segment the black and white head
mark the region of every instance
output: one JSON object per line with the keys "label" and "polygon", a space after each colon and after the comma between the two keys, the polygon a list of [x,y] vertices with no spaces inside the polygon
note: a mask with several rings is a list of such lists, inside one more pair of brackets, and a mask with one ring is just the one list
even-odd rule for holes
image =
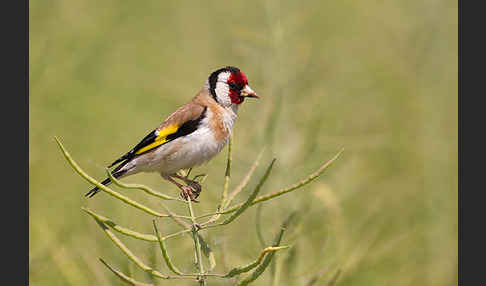
{"label": "black and white head", "polygon": [[207,80],[206,85],[214,99],[220,104],[225,107],[233,105],[237,106],[243,102],[245,98],[259,98],[253,90],[249,87],[247,78],[245,74],[237,68],[232,66],[228,66],[217,70],[212,73]]}

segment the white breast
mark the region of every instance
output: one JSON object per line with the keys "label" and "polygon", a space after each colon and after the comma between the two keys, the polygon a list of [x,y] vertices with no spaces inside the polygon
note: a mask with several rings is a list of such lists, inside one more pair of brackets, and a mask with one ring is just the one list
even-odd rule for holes
{"label": "white breast", "polygon": [[216,140],[215,135],[210,127],[210,121],[214,116],[208,107],[206,116],[201,122],[197,130],[190,134],[176,139],[163,145],[154,151],[154,155],[150,161],[135,163],[140,166],[140,171],[154,171],[159,172],[163,175],[167,175],[175,173],[179,170],[194,167],[205,163],[219,153],[227,143],[233,126],[236,119],[237,108],[226,108],[222,115],[223,123],[228,132],[227,136],[221,140]]}

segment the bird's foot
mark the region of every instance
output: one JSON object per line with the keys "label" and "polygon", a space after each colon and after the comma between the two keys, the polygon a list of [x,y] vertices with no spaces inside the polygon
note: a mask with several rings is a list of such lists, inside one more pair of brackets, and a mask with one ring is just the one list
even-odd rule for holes
{"label": "bird's foot", "polygon": [[195,181],[191,181],[188,186],[191,187],[195,194],[196,195],[195,198],[197,198],[200,194],[202,190],[202,186],[197,182]]}
{"label": "bird's foot", "polygon": [[185,200],[187,200],[189,197],[193,203],[194,202],[198,203],[199,201],[196,200],[199,195],[201,191],[201,186],[197,183],[191,183],[190,185],[186,186],[181,186],[182,193],[181,191],[180,196]]}
{"label": "bird's foot", "polygon": [[190,197],[192,201],[196,201],[194,200],[200,195],[202,188],[200,184],[196,180],[192,180],[187,177],[189,176],[184,176],[174,175],[173,177],[183,180],[187,185],[183,186],[179,184],[177,184],[180,189],[182,190],[181,195],[181,197],[187,200],[187,197]]}

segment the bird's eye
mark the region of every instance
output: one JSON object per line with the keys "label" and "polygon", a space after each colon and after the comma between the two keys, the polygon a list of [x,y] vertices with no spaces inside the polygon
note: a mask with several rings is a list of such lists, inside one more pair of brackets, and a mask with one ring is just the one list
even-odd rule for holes
{"label": "bird's eye", "polygon": [[235,90],[239,89],[238,88],[237,85],[233,82],[232,82],[228,83],[228,84],[230,88],[230,89]]}

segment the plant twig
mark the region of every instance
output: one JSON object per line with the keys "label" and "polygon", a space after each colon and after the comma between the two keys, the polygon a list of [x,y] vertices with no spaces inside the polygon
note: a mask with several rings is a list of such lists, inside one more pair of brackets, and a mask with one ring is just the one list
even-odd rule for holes
{"label": "plant twig", "polygon": [[118,239],[101,220],[97,220],[94,216],[95,220],[105,233],[120,250],[133,262],[141,269],[155,277],[165,279],[167,279],[172,278],[159,272],[153,269],[145,264],[137,257]]}
{"label": "plant twig", "polygon": [[228,152],[227,163],[226,167],[224,184],[221,201],[220,206],[222,209],[226,203],[228,191],[230,180],[231,174],[232,154],[232,136],[230,136],[228,144]]}
{"label": "plant twig", "polygon": [[[100,227],[115,245],[133,262],[141,269],[149,274],[154,277],[162,279],[194,279],[200,275],[196,274],[188,274],[175,276],[171,276],[165,275],[154,269],[148,266],[144,263],[136,256],[134,255],[132,251],[125,246],[109,229],[107,225],[100,220],[96,219],[93,215],[93,217]],[[218,275],[213,275],[216,276]]]}
{"label": "plant twig", "polygon": [[273,261],[274,267],[273,279],[272,284],[273,286],[277,286],[280,285],[280,277],[282,270],[283,263],[281,257],[277,256],[278,257],[275,257]]}
{"label": "plant twig", "polygon": [[262,178],[260,180],[254,190],[245,203],[242,204],[240,208],[236,210],[236,212],[231,215],[231,216],[221,223],[223,225],[227,224],[231,222],[235,219],[249,207],[254,199],[255,199],[262,187],[268,178],[270,174],[276,159],[274,158],[271,162]]}
{"label": "plant twig", "polygon": [[162,253],[162,255],[166,263],[166,264],[171,271],[178,275],[184,275],[184,273],[183,273],[176,268],[170,259],[166,248],[165,243],[160,234],[156,225],[155,219],[154,221],[153,219],[153,224],[157,239],[159,243],[160,248]]}
{"label": "plant twig", "polygon": [[153,286],[153,284],[150,284],[137,281],[134,279],[125,274],[118,270],[117,270],[111,266],[101,258],[98,259],[107,267],[107,268],[124,281],[132,285],[137,286]]}
{"label": "plant twig", "polygon": [[[137,184],[124,184],[114,178],[110,171],[106,169],[108,176],[115,185],[125,189],[139,189],[150,195],[166,200],[182,201],[187,204],[190,216],[183,216],[173,213],[165,204],[160,203],[168,214],[158,212],[116,192],[92,178],[79,167],[61,143],[59,139],[54,137],[69,165],[83,178],[103,191],[127,204],[156,217],[170,217],[185,229],[162,237],[157,227],[156,221],[153,219],[154,235],[140,233],[118,225],[110,219],[100,215],[85,207],[81,208],[92,217],[110,239],[135,265],[155,278],[166,279],[196,279],[201,285],[205,286],[208,277],[224,278],[228,279],[253,270],[247,277],[239,282],[239,286],[248,285],[257,279],[268,267],[272,261],[276,251],[290,247],[280,245],[283,235],[290,222],[295,216],[295,211],[283,222],[280,231],[276,234],[272,246],[266,247],[252,263],[234,268],[226,274],[207,273],[212,271],[216,265],[213,252],[198,231],[214,227],[225,225],[234,221],[251,206],[277,197],[289,192],[299,189],[318,177],[336,160],[343,150],[306,178],[290,186],[263,196],[258,195],[271,173],[276,159],[273,159],[249,196],[246,201],[229,207],[234,198],[246,187],[260,161],[263,151],[262,150],[249,170],[238,186],[228,195],[231,174],[232,156],[232,138],[229,139],[228,155],[223,190],[220,203],[217,212],[196,216],[190,199],[184,200],[157,192],[146,186]],[[121,242],[111,229],[117,232],[136,239],[152,242],[158,242],[166,265],[176,276],[171,276],[163,274],[147,265]],[[185,274],[176,267],[170,258],[165,243],[166,239],[173,238],[188,232],[192,233],[196,263],[198,269],[195,273]],[[134,286],[148,286],[153,284],[140,282],[112,267],[100,258],[100,260],[107,268],[124,281]],[[263,235],[260,226],[261,204],[257,211],[257,232],[260,242],[264,245]],[[340,274],[340,269],[328,282],[328,286],[333,285]],[[209,260],[209,266],[206,272],[202,257],[203,253]],[[230,214],[222,223],[211,224],[218,221],[222,214]],[[197,224],[197,219],[212,216],[209,220],[201,224]],[[280,284],[279,276],[277,272],[273,284]],[[190,220],[191,224],[183,220]],[[284,270],[277,268],[278,272]],[[205,175],[201,182],[207,177]]]}
{"label": "plant twig", "polygon": [[261,214],[262,206],[264,205],[258,205],[255,218],[256,233],[259,241],[262,246],[266,245],[265,244],[265,242],[261,228]]}
{"label": "plant twig", "polygon": [[196,255],[197,259],[197,263],[199,268],[199,272],[201,276],[199,277],[199,281],[201,286],[205,286],[206,284],[205,277],[201,275],[205,274],[204,273],[204,267],[202,259],[201,250],[201,246],[197,232],[198,232],[199,226],[196,221],[192,206],[191,199],[187,197],[188,206],[190,215],[192,219],[193,224],[192,227],[192,234],[194,242]]}
{"label": "plant twig", "polygon": [[[251,206],[264,201],[269,200],[287,193],[298,189],[306,185],[318,177],[337,159],[344,149],[340,150],[333,158],[324,164],[317,170],[306,178],[297,183],[290,186],[263,196],[258,197],[249,205]],[[221,212],[225,214],[233,212],[238,210],[244,203],[240,203],[233,206],[232,207]]]}
{"label": "plant twig", "polygon": [[211,217],[207,223],[213,222],[218,220],[221,216],[220,209],[221,211],[224,207],[226,203],[231,173],[232,151],[232,137],[231,135],[228,144],[228,152],[226,168],[225,174],[225,178],[222,195],[220,204],[219,204],[217,208],[217,212]]}
{"label": "plant twig", "polygon": [[208,225],[207,224],[208,222],[202,224],[205,228],[217,226],[221,225],[225,225],[232,222],[234,220],[240,215],[250,206],[252,202],[258,194],[261,189],[261,188],[268,178],[272,169],[276,159],[273,159],[267,168],[267,169],[265,173],[262,177],[257,185],[245,203],[241,204],[241,206],[237,209],[235,213],[234,213],[224,221],[216,225]]}
{"label": "plant twig", "polygon": [[186,229],[190,229],[191,225],[183,221],[181,218],[188,219],[192,219],[191,217],[185,216],[180,216],[173,213],[165,204],[161,204],[168,214],[168,216],[172,218],[174,221],[175,222],[180,225]]}
{"label": "plant twig", "polygon": [[[270,263],[275,253],[276,252],[270,252],[265,258],[261,264],[252,272],[252,274],[238,283],[237,286],[244,286],[249,284],[255,280],[263,273]],[[293,214],[291,214],[284,222],[281,227],[280,230],[274,239],[273,247],[278,247],[280,244],[283,235],[289,223],[293,216]]]}
{"label": "plant twig", "polygon": [[64,156],[73,168],[79,175],[92,184],[96,186],[105,192],[127,204],[154,216],[161,217],[167,217],[169,216],[155,211],[133,200],[118,193],[103,185],[91,177],[82,170],[79,166],[72,158],[56,136],[55,139],[61,150]]}
{"label": "plant twig", "polygon": [[254,171],[259,164],[259,162],[263,154],[264,150],[264,148],[259,154],[247,173],[243,179],[240,183],[230,194],[223,208],[222,207],[223,210],[228,207],[237,194],[239,194],[248,183],[253,174]]}
{"label": "plant twig", "polygon": [[229,273],[224,276],[226,278],[233,277],[240,274],[247,272],[259,265],[262,261],[266,254],[271,252],[289,248],[291,246],[277,246],[275,247],[268,247],[262,250],[262,251],[257,259],[253,262],[247,265],[240,267],[233,268],[233,269],[229,271]]}
{"label": "plant twig", "polygon": [[122,234],[132,237],[136,239],[152,242],[157,242],[157,237],[154,236],[149,234],[143,234],[129,229],[118,225],[110,219],[100,215],[87,208],[83,207],[81,209],[90,215],[96,220],[102,221],[102,222],[110,227],[116,231]]}
{"label": "plant twig", "polygon": [[138,189],[143,191],[146,193],[159,198],[166,200],[171,200],[180,201],[186,203],[186,201],[179,198],[177,198],[158,192],[153,190],[149,187],[141,184],[127,184],[123,183],[114,177],[111,173],[109,169],[105,169],[106,172],[108,176],[113,183],[119,187],[126,189]]}
{"label": "plant twig", "polygon": [[[140,233],[124,227],[120,226],[110,219],[100,215],[82,206],[82,210],[86,212],[94,218],[101,221],[116,231],[127,236],[137,239],[152,242],[158,242],[157,237],[153,235]],[[187,233],[191,231],[191,229],[186,229],[181,231],[167,235],[162,237],[162,240],[166,240],[166,239],[175,237],[182,234]]]}
{"label": "plant twig", "polygon": [[202,251],[204,255],[208,258],[210,266],[209,264],[209,266],[208,271],[212,271],[216,265],[216,263],[213,251],[212,250],[209,246],[208,244],[198,232],[199,239],[201,246]]}

